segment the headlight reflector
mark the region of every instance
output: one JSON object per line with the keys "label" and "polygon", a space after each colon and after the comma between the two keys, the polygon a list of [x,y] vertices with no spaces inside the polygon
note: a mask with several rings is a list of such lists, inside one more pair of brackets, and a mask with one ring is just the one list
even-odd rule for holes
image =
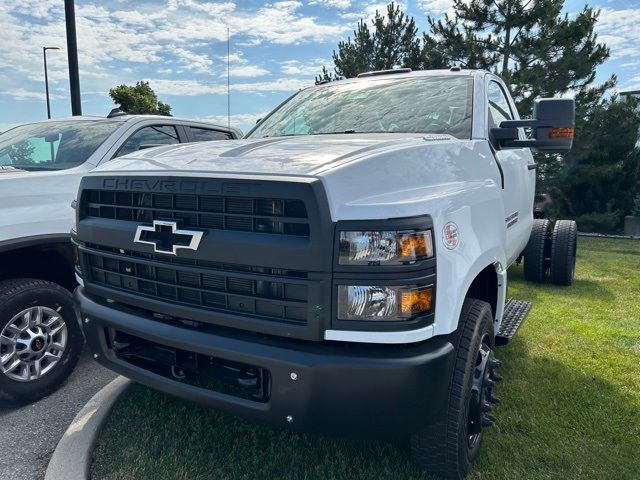
{"label": "headlight reflector", "polygon": [[433,256],[433,247],[431,229],[422,231],[340,231],[340,240],[339,265],[394,265],[411,264],[423,259]]}
{"label": "headlight reflector", "polygon": [[400,321],[407,320],[418,315],[427,313],[431,310],[432,302],[432,287],[376,286],[358,286],[338,285],[338,320],[384,321]]}

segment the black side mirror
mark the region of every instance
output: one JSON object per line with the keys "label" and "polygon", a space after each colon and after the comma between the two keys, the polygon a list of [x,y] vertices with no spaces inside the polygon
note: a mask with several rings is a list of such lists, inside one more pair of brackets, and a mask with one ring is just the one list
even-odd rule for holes
{"label": "black side mirror", "polygon": [[262,119],[263,118],[260,118],[256,120],[256,125],[260,123]]}
{"label": "black side mirror", "polygon": [[[501,148],[520,148],[529,147],[545,152],[566,152],[571,149],[574,135],[575,115],[575,105],[573,99],[537,99],[534,104],[534,119],[502,121],[498,128],[491,129],[491,135]],[[532,129],[532,139],[519,140],[517,128],[528,127]]]}

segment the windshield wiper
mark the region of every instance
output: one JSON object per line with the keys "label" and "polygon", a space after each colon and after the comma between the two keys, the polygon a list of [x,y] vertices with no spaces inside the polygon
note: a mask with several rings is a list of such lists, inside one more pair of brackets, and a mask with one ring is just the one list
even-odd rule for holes
{"label": "windshield wiper", "polygon": [[346,130],[341,131],[325,132],[318,132],[308,134],[310,135],[333,135],[346,134],[365,133],[363,132],[357,132],[356,130],[352,129],[348,129]]}
{"label": "windshield wiper", "polygon": [[307,135],[311,136],[318,135],[333,135],[344,134],[367,133],[382,133],[380,132],[358,132],[353,129],[348,129],[343,131],[327,132],[300,133],[287,133],[289,134],[272,135],[274,136],[268,135],[260,138],[286,137],[299,136],[303,136]]}
{"label": "windshield wiper", "polygon": [[4,166],[0,166],[0,172],[14,172],[21,171],[26,172],[27,170],[20,168],[15,167],[10,165],[2,165]]}

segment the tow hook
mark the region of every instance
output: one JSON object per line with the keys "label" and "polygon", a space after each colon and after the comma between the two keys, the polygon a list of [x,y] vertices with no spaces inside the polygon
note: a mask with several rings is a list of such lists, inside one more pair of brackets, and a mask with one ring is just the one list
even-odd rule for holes
{"label": "tow hook", "polygon": [[182,380],[186,378],[186,375],[183,369],[180,368],[175,365],[171,365],[171,373],[173,377],[177,379]]}

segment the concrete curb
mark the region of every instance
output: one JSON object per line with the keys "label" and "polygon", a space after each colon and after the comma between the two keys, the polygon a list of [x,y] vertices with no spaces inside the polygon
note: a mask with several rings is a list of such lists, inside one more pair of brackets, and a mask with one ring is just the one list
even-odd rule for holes
{"label": "concrete curb", "polygon": [[95,394],[76,416],[59,442],[48,465],[45,476],[45,480],[85,480],[89,478],[93,450],[99,433],[105,421],[119,396],[133,383],[124,377],[119,376]]}

